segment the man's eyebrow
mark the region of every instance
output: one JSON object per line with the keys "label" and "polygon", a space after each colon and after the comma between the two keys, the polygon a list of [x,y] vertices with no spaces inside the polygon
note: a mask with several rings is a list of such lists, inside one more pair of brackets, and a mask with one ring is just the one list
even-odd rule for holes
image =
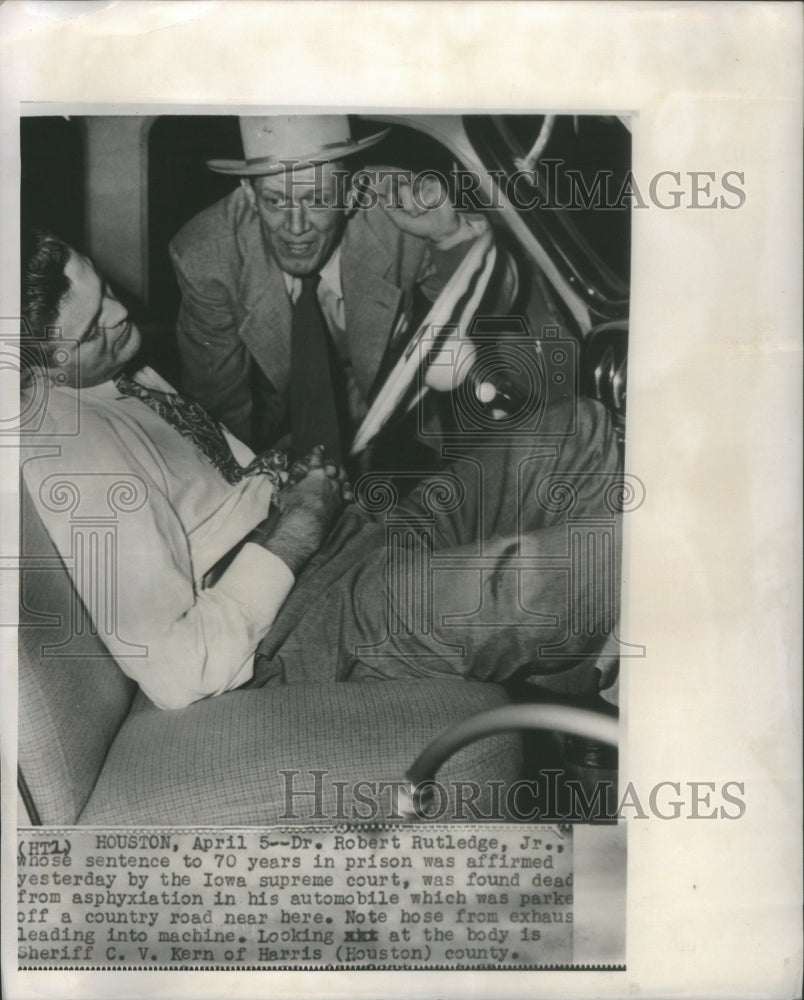
{"label": "man's eyebrow", "polygon": [[267,198],[292,198],[297,192],[298,188],[305,187],[301,194],[302,197],[312,195],[316,197],[331,192],[331,185],[323,181],[317,181],[310,187],[301,183],[290,181],[283,186],[282,189],[265,189],[262,193],[262,197]]}

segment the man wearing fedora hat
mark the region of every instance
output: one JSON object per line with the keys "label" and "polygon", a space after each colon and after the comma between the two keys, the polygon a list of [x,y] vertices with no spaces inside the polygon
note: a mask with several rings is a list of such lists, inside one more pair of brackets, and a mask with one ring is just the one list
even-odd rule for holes
{"label": "man wearing fedora hat", "polygon": [[240,118],[244,160],[209,160],[209,169],[241,179],[238,189],[194,217],[171,242],[171,257],[183,295],[177,325],[184,390],[256,450],[273,445],[289,431],[293,453],[303,455],[314,443],[325,443],[330,454],[345,455],[350,438],[364,414],[389,344],[409,328],[417,290],[433,301],[475,239],[487,228],[484,220],[457,213],[433,178],[417,190],[389,171],[366,208],[347,185],[347,163],[383,139],[387,130],[354,140],[346,115],[301,115]]}

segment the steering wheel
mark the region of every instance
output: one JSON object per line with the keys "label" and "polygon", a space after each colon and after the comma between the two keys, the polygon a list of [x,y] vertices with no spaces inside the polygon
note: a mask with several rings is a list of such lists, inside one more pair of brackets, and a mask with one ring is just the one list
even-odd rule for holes
{"label": "steering wheel", "polygon": [[487,230],[473,245],[446,284],[383,384],[357,432],[351,447],[351,455],[363,452],[393,415],[421,371],[420,387],[408,404],[408,409],[415,405],[431,387],[442,392],[454,388],[454,369],[448,362],[460,349],[465,357],[473,349],[465,334],[487,287],[495,265],[496,253],[491,230]]}

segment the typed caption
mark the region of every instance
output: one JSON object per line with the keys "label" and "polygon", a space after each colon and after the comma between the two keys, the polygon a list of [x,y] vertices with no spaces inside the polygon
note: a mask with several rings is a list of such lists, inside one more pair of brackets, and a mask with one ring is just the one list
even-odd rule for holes
{"label": "typed caption", "polygon": [[519,827],[356,827],[220,831],[21,830],[18,835],[17,874],[18,961],[20,969],[381,968],[526,968],[569,965],[573,957],[574,881],[572,827],[552,826]]}

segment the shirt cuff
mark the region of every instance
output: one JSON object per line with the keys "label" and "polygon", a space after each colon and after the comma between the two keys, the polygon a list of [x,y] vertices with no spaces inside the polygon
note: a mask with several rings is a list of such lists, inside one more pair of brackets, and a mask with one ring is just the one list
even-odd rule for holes
{"label": "shirt cuff", "polygon": [[295,583],[295,576],[283,560],[255,543],[247,542],[216,585],[214,590],[221,591],[248,609],[255,621],[266,630],[271,625]]}

